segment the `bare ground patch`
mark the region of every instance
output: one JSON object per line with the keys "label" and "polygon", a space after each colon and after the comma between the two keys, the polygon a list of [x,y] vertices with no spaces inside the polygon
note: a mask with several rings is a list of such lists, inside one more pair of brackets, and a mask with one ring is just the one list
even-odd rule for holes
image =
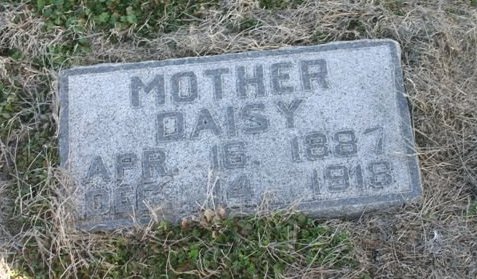
{"label": "bare ground patch", "polygon": [[[140,26],[125,30],[99,31],[90,26],[81,34],[60,26],[47,29],[45,20],[34,13],[29,5],[10,4],[0,10],[0,79],[1,83],[0,150],[0,182],[8,186],[15,205],[8,209],[13,236],[6,245],[11,266],[21,265],[25,270],[38,270],[32,265],[43,265],[45,276],[81,277],[84,270],[97,271],[88,275],[93,277],[120,264],[98,256],[98,249],[119,250],[108,235],[76,233],[71,229],[67,207],[67,178],[57,166],[56,132],[58,107],[56,88],[56,72],[65,65],[82,65],[106,62],[128,62],[225,53],[366,38],[392,38],[401,43],[405,81],[411,104],[424,187],[424,196],[419,202],[388,212],[369,213],[356,220],[328,220],[324,224],[332,230],[349,232],[353,248],[352,256],[358,264],[340,268],[335,265],[307,266],[296,253],[297,264],[288,266],[283,274],[290,278],[342,277],[405,278],[472,278],[477,276],[477,148],[477,10],[467,1],[346,1],[307,1],[288,9],[263,9],[256,0],[231,0],[223,2],[217,9],[205,10],[189,24],[169,33],[162,33],[146,38],[137,36],[133,31]],[[154,238],[155,232],[152,227],[125,234],[126,239],[137,241]],[[218,276],[213,270],[197,270],[188,275],[204,278]],[[38,262],[23,262],[21,258],[28,258],[33,249],[39,252]],[[87,40],[88,50],[77,50],[83,45],[74,42],[81,38]],[[171,274],[182,272],[170,264],[167,268]],[[144,261],[137,264],[147,267],[152,263]],[[90,269],[94,262],[99,267]]]}

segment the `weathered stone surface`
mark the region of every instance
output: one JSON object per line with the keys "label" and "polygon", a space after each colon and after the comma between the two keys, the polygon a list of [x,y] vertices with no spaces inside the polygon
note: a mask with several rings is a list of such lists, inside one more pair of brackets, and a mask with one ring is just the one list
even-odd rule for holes
{"label": "weathered stone surface", "polygon": [[159,216],[173,220],[189,215],[203,206],[224,205],[236,212],[253,212],[265,199],[270,209],[281,208],[297,203],[299,209],[316,216],[340,215],[358,213],[364,210],[399,204],[421,195],[420,177],[407,101],[404,95],[399,45],[391,40],[368,40],[265,51],[128,64],[110,64],[70,69],[62,72],[60,79],[61,107],[60,150],[62,165],[69,170],[77,185],[75,196],[80,226],[84,228],[111,228],[130,225],[132,220],[147,221],[151,209]]}

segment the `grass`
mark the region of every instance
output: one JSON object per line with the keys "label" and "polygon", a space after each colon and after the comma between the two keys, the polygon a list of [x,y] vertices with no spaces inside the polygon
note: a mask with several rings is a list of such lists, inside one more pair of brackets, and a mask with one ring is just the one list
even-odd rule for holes
{"label": "grass", "polygon": [[[14,278],[142,278],[163,276],[173,278],[318,278],[322,277],[349,278],[471,278],[476,276],[477,256],[477,148],[477,112],[477,12],[474,1],[421,1],[417,4],[410,1],[294,1],[240,0],[216,1],[125,1],[117,0],[87,1],[66,0],[10,1],[0,3],[0,165],[1,219],[6,228],[2,267]],[[401,44],[406,87],[413,109],[413,121],[423,177],[424,195],[421,201],[393,211],[369,213],[355,220],[340,219],[315,221],[297,213],[259,214],[245,218],[226,217],[220,212],[203,212],[199,219],[176,226],[165,223],[153,223],[145,227],[111,233],[82,233],[74,230],[67,200],[70,182],[67,175],[58,165],[57,135],[58,115],[56,80],[58,70],[75,65],[85,65],[106,62],[125,62],[233,52],[366,38],[393,38]]]}
{"label": "grass", "polygon": [[32,3],[35,11],[46,19],[46,27],[50,29],[56,26],[61,26],[83,32],[85,28],[92,27],[105,30],[115,29],[121,31],[129,28],[133,32],[143,35],[153,34],[156,32],[171,32],[176,30],[182,25],[188,22],[194,21],[194,17],[198,17],[203,10],[212,8],[217,6],[217,1],[211,0],[200,0],[196,1],[184,0],[161,0],[139,1],[117,0],[101,0],[97,1],[89,0],[38,0]]}
{"label": "grass", "polygon": [[[350,253],[352,249],[348,236],[323,225],[318,225],[302,215],[276,215],[259,218],[255,218],[215,220],[212,224],[203,225],[195,224],[179,227],[162,222],[150,228],[148,233],[138,232],[127,237],[120,235],[109,236],[102,244],[102,250],[96,249],[91,252],[95,260],[86,265],[76,267],[75,274],[79,277],[86,277],[92,274],[100,278],[124,278],[128,276],[142,278],[195,278],[199,277],[230,278],[239,275],[246,278],[284,277],[290,268],[300,269],[304,266],[317,266],[324,269],[333,268],[342,272],[345,267],[352,267],[355,263]],[[52,263],[53,269],[48,275],[42,266],[36,266],[28,273],[37,275],[43,272],[45,276],[59,277],[71,263],[68,259],[60,256]],[[30,262],[41,262],[37,254],[25,255],[24,260]]]}
{"label": "grass", "polygon": [[271,10],[278,9],[292,8],[296,8],[301,4],[303,4],[304,0],[260,0],[259,2],[259,6],[265,9],[273,9]]}

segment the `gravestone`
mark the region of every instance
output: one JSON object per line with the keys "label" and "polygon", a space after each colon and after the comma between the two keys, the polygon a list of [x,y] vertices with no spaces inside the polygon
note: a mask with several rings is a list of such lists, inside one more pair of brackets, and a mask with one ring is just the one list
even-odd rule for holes
{"label": "gravestone", "polygon": [[399,44],[390,40],[365,40],[304,47],[126,64],[107,64],[69,69],[60,73],[61,116],[60,135],[60,154],[62,166],[68,170],[77,188],[74,196],[80,228],[89,229],[110,229],[148,221],[152,212],[158,217],[176,221],[205,207],[224,206],[234,212],[250,213],[264,206],[271,210],[293,205],[312,216],[335,216],[359,213],[369,209],[377,209],[413,200],[421,195],[420,176],[407,100],[404,93]]}

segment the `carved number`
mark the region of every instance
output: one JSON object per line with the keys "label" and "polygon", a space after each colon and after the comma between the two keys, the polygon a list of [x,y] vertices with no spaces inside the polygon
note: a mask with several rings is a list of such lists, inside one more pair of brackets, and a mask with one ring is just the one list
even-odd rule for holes
{"label": "carved number", "polygon": [[[330,149],[327,136],[323,133],[314,131],[306,135],[303,140],[302,146],[300,146],[299,138],[297,137],[292,138],[291,143],[291,151],[292,161],[297,162],[302,162],[302,152],[304,153],[304,157],[309,161],[314,161],[323,159],[332,153]],[[357,139],[354,130],[347,130],[338,132],[333,135],[333,140],[337,143],[332,149],[335,156],[351,156],[356,155],[358,150],[357,143]]]}
{"label": "carved number", "polygon": [[376,143],[374,148],[374,152],[377,154],[383,154],[384,144],[384,139],[383,141],[384,135],[383,128],[379,126],[375,127],[366,129],[364,132],[365,135],[370,134],[374,134],[376,137]]}
{"label": "carved number", "polygon": [[307,135],[304,140],[305,148],[305,154],[306,158],[310,161],[313,161],[324,158],[328,154],[327,139],[325,135],[321,133],[317,132],[314,132]]}
{"label": "carved number", "polygon": [[342,131],[335,133],[334,138],[334,140],[338,143],[335,147],[335,154],[339,155],[340,156],[350,156],[356,154],[357,154],[357,146],[356,144],[357,140],[355,134],[353,130],[345,130],[347,131]]}
{"label": "carved number", "polygon": [[347,189],[350,185],[349,182],[349,172],[347,168],[347,167],[339,165],[331,165],[326,168],[325,173],[325,179],[327,180],[329,189],[332,191],[343,191]]}
{"label": "carved number", "polygon": [[231,142],[220,145],[213,145],[210,155],[211,167],[213,169],[219,169],[220,167],[231,170],[232,169],[243,169],[247,164],[247,160],[246,147],[244,142]]}
{"label": "carved number", "polygon": [[383,161],[379,161],[381,162],[374,162],[369,164],[368,169],[371,175],[370,178],[370,183],[371,187],[376,188],[382,188],[391,184],[393,180],[391,173],[392,172],[391,167],[389,162]]}
{"label": "carved number", "polygon": [[[314,196],[321,195],[322,192],[320,188],[320,181],[323,177],[326,186],[326,190],[333,192],[343,192],[347,190],[351,187],[355,187],[361,190],[365,187],[369,189],[381,189],[390,185],[393,183],[392,166],[390,162],[386,161],[379,161],[375,162],[371,162],[365,169],[359,164],[355,166],[335,165],[329,165],[325,167],[322,173],[315,169],[312,171],[311,178],[310,190],[312,190]],[[364,177],[365,173],[367,175],[366,184]]]}

